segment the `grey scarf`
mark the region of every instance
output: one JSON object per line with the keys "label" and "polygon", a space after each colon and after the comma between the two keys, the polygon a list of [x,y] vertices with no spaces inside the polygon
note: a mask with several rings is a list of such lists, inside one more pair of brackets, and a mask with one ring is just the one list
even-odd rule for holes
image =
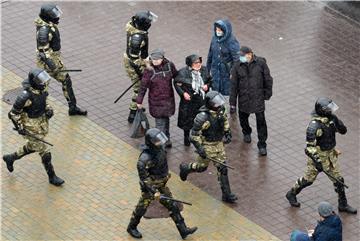
{"label": "grey scarf", "polygon": [[194,90],[195,94],[201,94],[204,100],[205,96],[205,93],[202,87],[204,84],[204,82],[200,73],[200,71],[192,70],[192,89]]}

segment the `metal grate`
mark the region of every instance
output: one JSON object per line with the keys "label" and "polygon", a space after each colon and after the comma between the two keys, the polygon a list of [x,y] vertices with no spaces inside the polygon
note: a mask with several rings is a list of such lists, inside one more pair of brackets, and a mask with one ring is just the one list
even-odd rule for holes
{"label": "metal grate", "polygon": [[23,90],[23,88],[21,87],[17,87],[19,88],[12,89],[6,92],[2,98],[2,100],[6,103],[10,105],[13,105],[17,97]]}

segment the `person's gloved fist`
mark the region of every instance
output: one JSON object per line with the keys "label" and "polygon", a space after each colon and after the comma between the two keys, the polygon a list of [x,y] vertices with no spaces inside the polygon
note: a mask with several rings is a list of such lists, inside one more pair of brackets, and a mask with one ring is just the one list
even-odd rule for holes
{"label": "person's gloved fist", "polygon": [[230,109],[230,114],[232,114],[236,113],[236,106],[232,106],[231,104]]}
{"label": "person's gloved fist", "polygon": [[45,113],[46,118],[49,119],[54,115],[54,111],[51,109],[47,109]]}
{"label": "person's gloved fist", "polygon": [[228,132],[225,132],[224,137],[224,141],[222,141],[226,144],[230,143],[232,140],[232,136],[230,131],[226,131]]}

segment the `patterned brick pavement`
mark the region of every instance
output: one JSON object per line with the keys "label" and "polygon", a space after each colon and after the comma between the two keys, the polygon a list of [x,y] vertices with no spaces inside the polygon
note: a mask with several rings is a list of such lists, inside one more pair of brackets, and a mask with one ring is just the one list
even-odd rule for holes
{"label": "patterned brick pavement", "polygon": [[[63,2],[59,4],[64,13],[60,26],[65,64],[70,68],[83,68],[82,73],[72,75],[79,104],[89,110],[89,119],[135,148],[141,141],[129,138],[129,126],[126,121],[130,96],[126,95],[120,103],[114,105],[113,100],[130,84],[122,65],[122,55],[125,49],[124,26],[133,13],[139,10],[149,9],[159,15],[159,20],[150,28],[150,48],[163,47],[169,60],[171,58],[179,69],[184,65],[184,57],[194,52],[206,57],[214,20],[226,16],[232,21],[234,32],[242,44],[251,46],[256,54],[266,57],[274,79],[274,96],[268,103],[266,112],[269,131],[268,158],[260,158],[257,154],[256,141],[249,145],[242,143],[237,117],[231,120],[235,140],[227,147],[230,164],[236,167],[237,171],[230,174],[233,189],[240,197],[239,203],[230,207],[271,232],[283,240],[288,240],[291,229],[315,226],[317,215],[314,206],[324,199],[336,206],[336,195],[331,184],[324,175],[319,175],[317,182],[298,195],[302,205],[301,209],[291,209],[283,196],[305,169],[305,157],[303,152],[306,126],[309,120],[309,115],[317,96],[331,96],[340,106],[339,114],[350,129],[347,135],[338,137],[338,147],[344,152],[340,159],[342,172],[349,186],[348,195],[349,203],[360,208],[359,177],[359,57],[360,29],[358,23],[343,17],[321,3],[313,2],[153,2],[144,3],[94,2],[79,3]],[[2,66],[22,76],[33,66],[35,53],[35,37],[33,21],[39,10],[40,3],[7,2],[2,5]],[[182,132],[176,128],[176,114],[171,120],[171,129],[174,146],[170,151],[170,168],[177,174],[180,161],[194,159],[193,149],[182,147]],[[206,174],[190,175],[189,181],[217,199],[221,196],[214,169],[210,168]],[[359,240],[359,217],[341,214],[344,225],[344,240]],[[65,103],[60,86],[53,82],[51,93],[59,102]],[[253,116],[250,123],[254,126]]]}
{"label": "patterned brick pavement", "polygon": [[[52,186],[48,183],[46,174],[41,164],[40,157],[36,154],[29,155],[14,163],[15,171],[10,174],[3,162],[1,171],[2,207],[1,211],[2,223],[2,240],[113,240],[133,240],[125,231],[134,207],[140,195],[136,165],[136,161],[139,154],[138,150],[119,139],[89,119],[80,117],[68,117],[66,107],[51,97],[50,102],[55,111],[55,116],[50,121],[50,133],[45,139],[56,146],[52,149],[54,167],[57,175],[65,179],[65,184],[60,188]],[[186,200],[194,204],[190,207],[185,207],[183,214],[188,225],[192,226],[197,225],[200,229],[187,240],[280,240],[268,232],[225,205],[189,183],[184,184],[177,175],[173,175],[169,182],[169,186],[176,198]],[[172,219],[160,219],[142,220],[139,226],[139,230],[143,231],[144,240],[181,240]],[[10,124],[7,115],[2,115],[1,121],[3,138],[2,147],[4,153],[8,153],[13,151],[24,142],[22,138],[9,128]],[[2,67],[2,90],[7,91],[17,87],[23,79]],[[2,110],[6,113],[12,107],[2,102]]]}

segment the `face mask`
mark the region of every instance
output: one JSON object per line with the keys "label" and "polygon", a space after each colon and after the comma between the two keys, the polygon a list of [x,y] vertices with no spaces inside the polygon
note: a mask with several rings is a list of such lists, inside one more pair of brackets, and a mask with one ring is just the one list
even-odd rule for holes
{"label": "face mask", "polygon": [[247,61],[247,60],[246,56],[240,56],[240,60],[242,63],[246,63]]}
{"label": "face mask", "polygon": [[221,37],[224,35],[224,32],[220,31],[216,31],[216,36]]}

